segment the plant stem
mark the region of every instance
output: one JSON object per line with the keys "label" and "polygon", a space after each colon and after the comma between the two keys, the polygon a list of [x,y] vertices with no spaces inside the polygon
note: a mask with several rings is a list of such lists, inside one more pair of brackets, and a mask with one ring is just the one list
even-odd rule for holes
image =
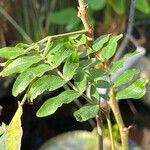
{"label": "plant stem", "polygon": [[96,117],[97,128],[98,136],[98,150],[103,150],[103,122],[101,113],[100,111]]}
{"label": "plant stem", "polygon": [[89,22],[88,17],[88,7],[84,0],[78,0],[79,5],[78,10],[78,16],[81,20],[83,24],[86,31],[87,39],[88,39],[88,43],[86,43],[91,45],[93,41],[94,37],[93,33],[93,29]]}
{"label": "plant stem", "polygon": [[111,142],[111,149],[114,150],[115,150],[114,138],[113,135],[112,126],[110,118],[110,113],[109,111],[106,115],[106,118],[108,126],[110,136]]}
{"label": "plant stem", "polygon": [[27,94],[25,94],[20,104],[20,106],[23,106],[24,104],[27,99]]}
{"label": "plant stem", "polygon": [[55,39],[60,38],[67,36],[79,34],[85,34],[86,32],[86,30],[81,30],[77,31],[68,33],[60,34],[56,35],[48,36],[41,40],[37,42],[33,45],[32,45],[28,48],[25,50],[25,54],[26,53],[32,49],[37,48],[38,44],[44,43],[48,41],[51,41]]}
{"label": "plant stem", "polygon": [[38,43],[42,43],[46,42],[49,38],[52,40],[59,38],[66,37],[64,36],[69,36],[79,34],[85,34],[86,32],[86,30],[80,30],[78,31],[77,31],[66,33],[56,35],[48,36],[45,38],[39,41],[38,42]]}
{"label": "plant stem", "polygon": [[128,133],[126,129],[123,121],[122,118],[119,108],[115,95],[115,93],[116,93],[114,88],[112,87],[111,86],[110,93],[110,98],[109,103],[114,114],[116,121],[118,125],[121,139],[122,146],[122,150],[128,150]]}

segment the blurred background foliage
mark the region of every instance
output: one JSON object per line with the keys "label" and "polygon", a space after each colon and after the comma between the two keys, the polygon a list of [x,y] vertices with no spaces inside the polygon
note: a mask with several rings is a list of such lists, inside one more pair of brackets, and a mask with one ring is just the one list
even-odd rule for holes
{"label": "blurred background foliage", "polygon": [[[59,33],[73,31],[82,28],[81,20],[77,16],[77,1],[61,0],[1,0],[0,5],[0,9],[1,17],[5,21],[0,21],[2,22],[1,26],[5,26],[5,29],[1,28],[5,34],[6,28],[11,25],[13,30],[14,35],[9,32],[12,40],[14,42],[18,41],[30,43],[33,41],[37,41],[45,36]],[[130,3],[130,0],[85,0],[89,6],[89,18],[92,24],[94,25],[96,34],[97,36],[101,34],[110,33],[117,33],[124,32],[125,30]],[[150,19],[150,5],[149,0],[137,0],[136,3],[135,28],[140,25]],[[6,37],[1,37],[2,39]]]}
{"label": "blurred background foliage", "polygon": [[[45,37],[45,36],[78,30],[83,28],[81,21],[77,16],[77,7],[78,5],[77,0],[1,0],[0,3],[0,47],[14,45],[19,42],[24,43],[31,43],[39,40]],[[51,137],[55,136],[63,132],[81,129],[93,130],[88,123],[77,123],[72,116],[72,110],[76,109],[72,105],[62,108],[53,116],[43,119],[36,118],[35,115],[37,109],[40,104],[36,103],[34,106],[30,105],[25,106],[25,114],[23,117],[23,123],[24,133],[22,145],[22,149],[35,150],[42,144]],[[114,34],[125,33],[127,29],[128,18],[131,0],[86,0],[89,7],[89,19],[92,25],[94,26],[95,38],[103,34],[111,33]],[[149,121],[150,107],[150,102],[145,104],[134,101],[129,107],[128,102],[121,102],[120,105],[124,119],[127,125],[136,124],[136,129],[130,133],[130,137],[138,144],[142,144],[148,149],[150,145],[147,145],[150,139],[150,125]],[[133,28],[133,35],[139,44],[147,49],[147,56],[143,58],[143,62],[139,61],[139,66],[150,76],[149,60],[150,52],[150,0],[136,0],[136,7]],[[6,79],[0,79],[0,92],[0,103],[3,107],[3,111],[1,115],[1,106],[0,109],[0,122],[2,121],[8,123],[12,117],[17,107],[17,103],[11,95],[12,80],[15,78],[11,77]],[[130,42],[126,51],[135,47],[133,47]],[[143,139],[147,139],[143,143]],[[146,96],[145,101],[148,101]]]}

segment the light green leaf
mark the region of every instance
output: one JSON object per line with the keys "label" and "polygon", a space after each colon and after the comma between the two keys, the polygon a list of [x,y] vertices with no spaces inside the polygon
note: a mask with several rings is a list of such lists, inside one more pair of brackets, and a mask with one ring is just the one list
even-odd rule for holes
{"label": "light green leaf", "polygon": [[116,97],[118,100],[123,99],[127,99],[131,98],[135,99],[139,99],[144,96],[144,95],[146,92],[146,87],[145,87],[148,82],[148,79],[146,78],[141,78],[139,79],[132,84],[128,87],[122,90],[117,93]]}
{"label": "light green leaf", "polygon": [[112,74],[116,72],[121,68],[122,68],[124,64],[124,60],[122,59],[119,60],[114,62],[113,62],[111,67],[110,70],[111,75]]}
{"label": "light green leaf", "polygon": [[13,96],[16,96],[25,90],[30,83],[37,77],[41,77],[44,73],[52,69],[52,67],[51,67],[47,64],[42,64],[38,65],[38,66],[27,69],[26,71],[19,75],[15,82],[13,86],[12,92]]}
{"label": "light green leaf", "polygon": [[67,81],[64,81],[61,77],[54,75],[45,75],[43,76],[33,83],[29,92],[29,96],[31,100],[31,101],[37,97],[37,96],[41,94],[45,91],[52,91],[57,89],[63,86],[66,82]]}
{"label": "light green leaf", "polygon": [[99,10],[103,9],[106,4],[106,0],[85,0],[85,1],[91,9],[96,11]]}
{"label": "light green leaf", "polygon": [[102,49],[102,57],[104,61],[109,59],[110,58],[115,54],[117,47],[117,43],[120,38],[121,40],[122,34],[121,34],[117,36],[112,36],[107,45],[103,48]]}
{"label": "light green leaf", "polygon": [[[125,13],[125,0],[110,0],[108,1],[109,3],[117,14],[122,15]],[[139,0],[137,0],[137,1],[138,1]]]}
{"label": "light green leaf", "polygon": [[[76,71],[79,66],[78,55],[76,50],[67,60],[65,63],[64,67],[63,68],[63,74],[66,80],[68,80],[68,81],[72,79],[72,78],[76,72]],[[75,55],[76,52],[76,57]]]}
{"label": "light green leaf", "polygon": [[131,69],[127,70],[120,75],[120,76],[115,79],[114,83],[114,87],[118,87],[119,86],[127,83],[133,80],[134,76],[138,74],[139,72],[139,70],[135,69]]}
{"label": "light green leaf", "polygon": [[74,48],[70,42],[66,42],[62,48],[55,52],[51,58],[50,57],[50,61],[51,61],[53,66],[55,67],[59,66],[62,62],[74,52],[75,48],[75,46]]}
{"label": "light green leaf", "polygon": [[37,116],[40,117],[44,117],[52,114],[60,107],[64,104],[68,104],[72,102],[72,101],[80,96],[80,94],[73,90],[69,90],[62,92],[62,93],[55,97],[49,99],[45,102],[44,103],[40,108],[37,113]]}
{"label": "light green leaf", "polygon": [[77,121],[81,121],[80,122],[88,120],[92,118],[96,117],[96,116],[98,113],[100,108],[99,105],[85,105],[78,110],[74,112],[74,115]]}
{"label": "light green leaf", "polygon": [[140,11],[146,14],[150,13],[150,2],[149,4],[148,0],[136,0],[136,8]]}
{"label": "light green leaf", "polygon": [[96,51],[101,50],[101,49],[105,43],[107,43],[109,39],[110,35],[110,34],[106,35],[103,35],[96,39],[92,47],[94,51]]}
{"label": "light green leaf", "polygon": [[84,71],[80,70],[76,73],[78,74],[75,74],[74,79],[74,83],[77,88],[78,88],[81,93],[82,93],[86,90],[87,84],[87,80],[86,73]]}
{"label": "light green leaf", "polygon": [[3,47],[5,48],[1,48],[0,51],[0,57],[7,59],[13,59],[23,54],[24,52],[22,48],[12,47]]}
{"label": "light green leaf", "polygon": [[41,61],[42,59],[43,58],[37,55],[33,55],[35,56],[26,56],[20,57],[16,59],[9,64],[8,64],[6,68],[4,68],[4,69],[1,73],[3,77],[8,76],[14,73],[21,73],[25,71],[27,69],[32,65]]}

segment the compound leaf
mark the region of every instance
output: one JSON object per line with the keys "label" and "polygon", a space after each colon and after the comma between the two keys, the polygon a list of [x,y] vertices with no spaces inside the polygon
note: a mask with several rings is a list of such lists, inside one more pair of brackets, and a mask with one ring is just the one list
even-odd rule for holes
{"label": "compound leaf", "polygon": [[78,110],[74,112],[74,117],[75,115],[76,120],[82,122],[90,119],[93,118],[98,114],[99,110],[99,105],[85,105]]}

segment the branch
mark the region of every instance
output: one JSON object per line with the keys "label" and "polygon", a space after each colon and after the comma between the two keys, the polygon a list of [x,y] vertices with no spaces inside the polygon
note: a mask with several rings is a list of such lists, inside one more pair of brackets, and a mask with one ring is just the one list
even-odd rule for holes
{"label": "branch", "polygon": [[88,7],[86,3],[85,4],[84,0],[78,0],[79,5],[78,10],[78,16],[81,20],[83,24],[86,31],[87,39],[88,39],[88,43],[91,44],[93,41],[94,37],[93,33],[93,29],[89,22],[88,17]]}
{"label": "branch", "polygon": [[115,97],[115,93],[116,93],[114,88],[112,87],[111,86],[110,93],[110,98],[109,103],[113,112],[114,115],[119,128],[120,135],[121,139],[122,146],[122,150],[128,150],[128,128],[125,127],[121,114],[119,108],[118,103]]}

